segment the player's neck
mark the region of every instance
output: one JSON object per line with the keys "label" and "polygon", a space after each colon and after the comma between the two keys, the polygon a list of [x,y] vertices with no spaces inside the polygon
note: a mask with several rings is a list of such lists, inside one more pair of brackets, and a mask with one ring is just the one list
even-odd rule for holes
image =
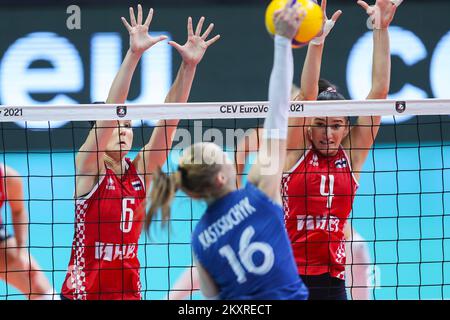
{"label": "player's neck", "polygon": [[230,193],[237,190],[237,188],[235,185],[232,185],[222,188],[220,191],[209,197],[205,198],[204,199],[208,205],[208,206],[212,204],[218,200],[224,197]]}
{"label": "player's neck", "polygon": [[126,171],[126,163],[125,159],[115,159],[105,154],[104,159],[104,161],[107,167],[113,171],[116,175],[124,174]]}

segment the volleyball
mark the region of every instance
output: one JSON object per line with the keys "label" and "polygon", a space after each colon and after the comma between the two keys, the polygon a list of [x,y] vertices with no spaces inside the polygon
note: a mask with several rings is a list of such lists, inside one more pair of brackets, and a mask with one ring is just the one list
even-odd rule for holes
{"label": "volleyball", "polygon": [[274,13],[279,10],[283,9],[288,1],[294,4],[298,2],[302,5],[302,9],[306,12],[305,18],[301,24],[296,36],[292,41],[292,45],[294,48],[298,48],[308,43],[314,38],[319,35],[323,28],[324,16],[322,9],[315,1],[309,0],[273,0],[266,9],[265,20],[265,24],[268,31],[271,35],[275,35]]}

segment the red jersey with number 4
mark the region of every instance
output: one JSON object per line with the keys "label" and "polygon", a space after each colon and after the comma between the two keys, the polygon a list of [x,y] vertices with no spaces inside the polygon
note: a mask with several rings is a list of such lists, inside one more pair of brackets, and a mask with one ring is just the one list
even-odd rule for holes
{"label": "red jersey with number 4", "polygon": [[126,300],[137,300],[141,298],[141,290],[139,272],[140,265],[138,259],[138,242],[141,232],[144,215],[145,184],[141,176],[139,176],[130,160],[126,158],[127,168],[125,175],[117,176],[111,169],[107,168],[105,174],[91,192],[84,197],[76,199],[76,215],[75,232],[71,257],[68,272],[62,290],[62,295],[69,299],[80,300],[111,300],[115,299]]}
{"label": "red jersey with number 4", "polygon": [[298,269],[299,275],[319,275],[328,273],[333,277],[344,279],[345,269],[345,244],[344,227],[352,209],[352,205],[358,184],[352,173],[349,159],[341,146],[336,155],[331,157],[325,157],[311,148],[307,150],[303,156],[291,170],[282,177],[282,193],[286,227],[289,235]]}

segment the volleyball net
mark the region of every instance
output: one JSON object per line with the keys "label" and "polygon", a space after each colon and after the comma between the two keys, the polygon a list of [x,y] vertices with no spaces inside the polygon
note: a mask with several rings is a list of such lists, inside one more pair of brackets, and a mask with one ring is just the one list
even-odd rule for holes
{"label": "volleyball net", "polygon": [[[292,102],[290,117],[351,117],[380,115],[384,117],[378,136],[359,175],[359,185],[349,219],[353,231],[347,237],[347,285],[349,299],[367,294],[369,299],[450,299],[450,100],[429,99],[425,100],[393,101],[387,100]],[[75,204],[75,156],[93,126],[87,121],[106,120],[131,120],[134,134],[133,146],[127,156],[132,159],[148,141],[156,125],[168,125],[155,119],[180,119],[172,147],[164,149],[168,156],[162,171],[175,172],[181,150],[195,142],[210,141],[222,147],[236,163],[244,168],[238,177],[244,184],[246,173],[255,159],[255,150],[243,150],[242,141],[259,133],[258,128],[262,128],[268,108],[268,102],[226,102],[222,103],[201,103],[146,105],[103,105],[95,104],[60,106],[35,105],[31,106],[0,106],[0,161],[5,166],[13,168],[22,181],[23,199],[8,198],[6,182],[8,177],[2,176],[2,197],[6,202],[23,201],[28,217],[27,243],[28,257],[34,257],[55,291],[59,295],[68,269],[74,234]],[[142,299],[164,299],[182,296],[186,299],[202,299],[197,286],[180,285],[179,279],[182,275],[191,280],[195,277],[190,244],[191,234],[206,207],[204,203],[191,199],[179,191],[172,206],[172,215],[169,227],[164,229],[159,218],[151,225],[150,236],[143,232],[139,241],[138,257],[140,261],[141,291]],[[11,236],[18,230],[12,209],[5,203],[2,208],[2,224]],[[22,299],[24,294],[4,281],[0,283],[0,299]],[[21,271],[6,263],[6,270],[0,270],[2,280]],[[7,251],[2,247],[0,259],[8,259]],[[358,257],[361,249],[369,255],[363,260]],[[355,121],[351,121],[353,127],[358,125]]]}

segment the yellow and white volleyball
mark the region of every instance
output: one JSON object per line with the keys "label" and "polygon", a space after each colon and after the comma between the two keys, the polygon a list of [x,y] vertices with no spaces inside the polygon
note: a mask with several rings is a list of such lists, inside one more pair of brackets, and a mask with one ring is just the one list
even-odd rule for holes
{"label": "yellow and white volleyball", "polygon": [[266,28],[271,35],[275,35],[274,13],[279,10],[282,10],[286,5],[288,1],[293,5],[300,2],[302,9],[306,14],[295,37],[292,41],[292,45],[294,48],[298,48],[308,43],[322,32],[323,25],[325,17],[321,8],[315,0],[273,0],[266,9],[265,20]]}

